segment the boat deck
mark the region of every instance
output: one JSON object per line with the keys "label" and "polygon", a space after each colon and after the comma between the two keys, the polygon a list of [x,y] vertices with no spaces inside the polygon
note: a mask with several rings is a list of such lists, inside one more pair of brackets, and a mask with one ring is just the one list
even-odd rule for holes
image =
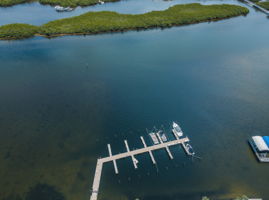
{"label": "boat deck", "polygon": [[251,140],[251,139],[248,141],[251,147],[257,158],[259,162],[269,162],[269,157],[262,156],[265,154],[263,153],[259,153],[256,149],[252,141]]}

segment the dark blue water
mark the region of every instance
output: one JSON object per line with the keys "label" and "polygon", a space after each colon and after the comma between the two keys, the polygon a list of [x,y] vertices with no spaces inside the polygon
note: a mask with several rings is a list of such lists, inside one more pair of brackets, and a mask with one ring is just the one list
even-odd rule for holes
{"label": "dark blue water", "polygon": [[163,125],[167,127],[174,120],[178,121],[189,138],[197,154],[202,157],[201,161],[188,159],[178,146],[170,148],[175,158],[171,162],[164,150],[154,152],[155,158],[158,164],[157,168],[152,165],[148,154],[138,156],[139,170],[134,170],[130,159],[125,159],[118,162],[120,174],[116,177],[112,164],[105,165],[102,177],[99,199],[117,200],[121,199],[170,200],[197,200],[204,195],[217,199],[231,198],[243,194],[253,197],[269,198],[268,185],[268,165],[257,162],[247,143],[247,138],[254,134],[268,135],[269,105],[269,69],[268,20],[264,14],[252,10],[248,17],[239,17],[212,23],[205,23],[162,30],[155,30],[91,36],[78,36],[57,38],[51,40],[38,37],[22,41],[0,42],[0,187],[0,199],[31,198],[38,184],[51,188],[48,195],[62,195],[67,200],[88,199],[95,169],[96,159],[108,155],[106,144],[111,143],[113,153],[125,152],[123,140],[127,138],[131,149],[143,147],[138,137],[142,134],[150,145],[145,129]]}

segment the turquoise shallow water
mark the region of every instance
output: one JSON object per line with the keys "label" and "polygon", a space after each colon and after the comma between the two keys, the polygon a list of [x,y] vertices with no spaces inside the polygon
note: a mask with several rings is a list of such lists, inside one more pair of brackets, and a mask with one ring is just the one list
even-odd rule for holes
{"label": "turquoise shallow water", "polygon": [[61,199],[88,199],[97,157],[108,155],[106,144],[110,142],[114,153],[125,151],[123,140],[127,138],[131,149],[142,147],[139,136],[143,135],[150,144],[145,129],[163,125],[167,127],[173,120],[180,122],[185,133],[189,136],[198,155],[202,157],[202,161],[188,159],[178,147],[170,148],[175,158],[170,162],[165,151],[160,150],[154,153],[158,166],[152,166],[148,155],[139,156],[139,169],[134,171],[130,158],[118,162],[120,174],[116,177],[112,164],[105,165],[103,172],[100,191],[100,199],[133,199],[138,198],[148,200],[163,199],[198,200],[204,194],[216,199],[224,199],[243,194],[253,197],[269,198],[268,187],[268,165],[257,163],[247,143],[247,138],[254,134],[268,135],[269,91],[268,77],[269,73],[268,20],[262,13],[252,10],[247,17],[239,17],[212,23],[205,23],[168,29],[88,36],[63,37],[50,40],[38,37],[22,41],[0,42],[0,188],[0,200],[21,199],[32,200],[38,197]]}

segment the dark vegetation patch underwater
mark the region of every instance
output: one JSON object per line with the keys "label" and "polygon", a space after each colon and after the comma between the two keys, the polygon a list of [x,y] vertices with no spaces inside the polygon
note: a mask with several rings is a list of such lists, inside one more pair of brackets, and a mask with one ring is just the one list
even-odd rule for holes
{"label": "dark vegetation patch underwater", "polygon": [[59,192],[52,186],[45,184],[38,184],[31,188],[30,188],[29,192],[27,192],[25,199],[26,200],[65,200],[64,196]]}
{"label": "dark vegetation patch underwater", "polygon": [[34,186],[30,188],[28,192],[26,193],[25,197],[23,197],[16,195],[11,195],[3,199],[4,200],[66,200],[62,193],[56,190],[56,188],[52,186],[51,185],[38,183]]}

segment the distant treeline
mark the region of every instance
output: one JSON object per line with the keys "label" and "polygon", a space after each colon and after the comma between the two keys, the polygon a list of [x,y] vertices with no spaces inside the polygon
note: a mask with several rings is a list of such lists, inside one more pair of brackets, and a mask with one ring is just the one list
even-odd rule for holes
{"label": "distant treeline", "polygon": [[[240,197],[238,197],[232,200],[248,200],[250,199],[246,196],[244,195]],[[203,197],[202,200],[211,200],[207,197]]]}
{"label": "distant treeline", "polygon": [[264,2],[266,1],[262,2],[258,2],[257,4],[262,7],[266,9],[267,10],[269,10],[269,2],[268,1]]}
{"label": "distant treeline", "polygon": [[114,12],[107,11],[97,12],[89,12],[79,16],[68,18],[52,21],[41,26],[34,26],[26,24],[13,24],[5,25],[0,27],[0,39],[19,39],[31,37],[35,35],[39,35],[47,37],[54,37],[63,35],[94,34],[109,32],[120,32],[130,30],[137,30],[155,28],[165,28],[169,27],[202,22],[209,21],[214,21],[241,15],[246,15],[249,11],[247,8],[235,5],[229,5],[225,4],[219,5],[203,5],[196,3],[191,4],[176,5],[164,11],[155,11],[143,14],[132,15],[130,14],[121,14]]}
{"label": "distant treeline", "polygon": [[269,1],[254,0],[253,0],[249,0],[256,4],[266,9],[267,10],[269,10]]}
{"label": "distant treeline", "polygon": [[[59,5],[65,7],[70,7],[85,6],[94,5],[100,2],[98,1],[100,0],[0,0],[0,6],[4,7],[11,6],[18,4],[25,3],[34,2],[38,2],[42,4],[55,5]],[[107,2],[111,2],[120,1],[118,0],[103,0],[102,1]]]}

